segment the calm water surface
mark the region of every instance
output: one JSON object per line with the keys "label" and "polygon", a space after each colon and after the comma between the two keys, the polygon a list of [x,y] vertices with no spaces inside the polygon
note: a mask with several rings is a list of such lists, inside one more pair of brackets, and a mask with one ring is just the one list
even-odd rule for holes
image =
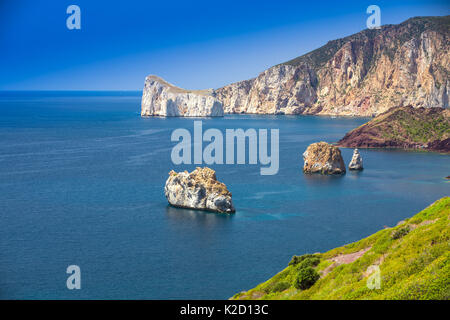
{"label": "calm water surface", "polygon": [[[170,208],[162,192],[169,170],[192,170],[194,166],[176,166],[171,163],[171,132],[176,128],[186,128],[192,132],[194,119],[172,118],[140,118],[140,96],[136,93],[32,93],[0,93],[0,298],[27,299],[164,299],[187,298],[200,299],[227,298],[240,291],[253,287],[283,269],[294,254],[321,252],[357,240],[414,214],[442,196],[450,195],[450,184],[443,178],[450,174],[449,156],[434,153],[372,150],[361,150],[366,170],[359,173],[348,172],[344,177],[307,176],[301,172],[302,154],[308,144],[322,140],[333,142],[368,119],[289,116],[264,116],[232,115],[222,118],[202,119],[204,129],[217,128],[224,132],[226,128],[276,128],[280,130],[280,169],[276,176],[260,176],[260,165],[219,165],[211,166],[231,191],[237,212],[232,216]],[[81,266],[82,290],[66,289],[66,267],[72,264]],[[352,150],[342,149],[345,162],[350,162]]]}

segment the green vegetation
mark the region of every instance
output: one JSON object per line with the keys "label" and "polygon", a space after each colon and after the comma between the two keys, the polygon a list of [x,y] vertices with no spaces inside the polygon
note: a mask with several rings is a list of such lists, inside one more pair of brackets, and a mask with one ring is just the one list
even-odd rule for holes
{"label": "green vegetation", "polygon": [[319,273],[313,268],[308,266],[306,267],[300,268],[299,272],[296,279],[294,286],[298,289],[305,290],[311,287],[320,277]]}
{"label": "green vegetation", "polygon": [[408,225],[404,227],[399,229],[395,230],[392,235],[392,239],[396,240],[399,239],[409,233],[410,229],[410,228]]}
{"label": "green vegetation", "polygon": [[[392,228],[387,228],[357,242],[339,247],[322,254],[294,256],[288,267],[267,281],[250,290],[234,295],[234,299],[407,299],[450,299],[450,197],[444,197],[411,218]],[[370,269],[376,265],[380,271],[380,289],[369,289],[366,282],[371,276]],[[338,258],[348,258],[354,256],[348,260]]]}
{"label": "green vegetation", "polygon": [[[349,132],[338,143],[339,146],[348,147],[382,147],[412,149],[432,150],[442,152],[450,152],[445,141],[450,138],[450,113],[448,109],[440,108],[414,108],[411,106],[404,106],[400,107],[394,107],[376,117],[367,123]],[[443,143],[440,147],[438,143]]]}
{"label": "green vegetation", "polygon": [[419,114],[419,111],[415,114],[408,112],[402,109],[398,109],[392,113],[392,115],[389,120],[392,124],[392,127],[385,131],[384,135],[393,140],[404,139],[412,142],[423,143],[429,142],[435,140],[446,138],[450,131],[450,121],[442,115],[426,114]]}
{"label": "green vegetation", "polygon": [[[314,266],[316,266],[320,260],[320,256],[316,254],[304,254],[306,255],[298,256],[293,256],[290,262],[289,261],[289,265],[296,265],[306,260],[309,261],[306,263],[310,264],[314,264]],[[317,262],[317,263],[314,262],[318,261]]]}

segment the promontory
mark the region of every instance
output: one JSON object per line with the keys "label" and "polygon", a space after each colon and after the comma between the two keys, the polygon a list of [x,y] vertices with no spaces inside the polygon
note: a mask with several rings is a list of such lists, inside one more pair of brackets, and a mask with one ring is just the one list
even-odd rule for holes
{"label": "promontory", "polygon": [[223,116],[223,106],[221,102],[215,98],[215,93],[213,89],[203,90],[187,90],[177,87],[154,75],[146,77],[142,98],[141,109],[141,116],[162,116],[166,117],[181,116],[188,117]]}
{"label": "promontory", "polygon": [[347,133],[337,144],[342,147],[361,148],[392,148],[415,149],[443,152],[450,152],[450,110],[441,108],[414,108],[410,106],[404,107],[396,107],[391,109],[359,127]]}

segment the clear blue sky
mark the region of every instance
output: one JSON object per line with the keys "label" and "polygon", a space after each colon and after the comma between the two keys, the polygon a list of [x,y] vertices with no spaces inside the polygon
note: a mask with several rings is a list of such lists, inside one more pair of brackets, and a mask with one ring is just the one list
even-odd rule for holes
{"label": "clear blue sky", "polygon": [[[156,74],[177,85],[188,89],[215,88],[237,81],[253,77],[268,67],[301,55],[324,44],[328,41],[366,29],[366,9],[371,3],[381,7],[381,24],[399,23],[413,16],[450,15],[450,5],[448,0],[398,1],[307,1],[265,0],[254,1],[236,0],[218,1],[173,0],[143,1],[44,0],[38,1],[0,0],[0,90],[142,90],[145,75]],[[76,3],[81,9],[81,30],[67,30],[66,25],[66,7]]]}

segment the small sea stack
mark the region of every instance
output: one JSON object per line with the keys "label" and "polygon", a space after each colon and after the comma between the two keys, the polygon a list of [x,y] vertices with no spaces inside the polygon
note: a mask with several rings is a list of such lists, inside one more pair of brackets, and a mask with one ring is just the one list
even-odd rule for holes
{"label": "small sea stack", "polygon": [[319,142],[309,145],[303,154],[303,158],[304,162],[303,171],[305,173],[318,173],[327,175],[344,174],[346,171],[345,165],[339,148],[325,142]]}
{"label": "small sea stack", "polygon": [[358,149],[356,148],[355,147],[352,158],[349,164],[349,170],[354,170],[356,171],[363,170],[363,161]]}
{"label": "small sea stack", "polygon": [[207,167],[202,168],[198,167],[193,172],[179,172],[171,171],[165,185],[165,195],[168,201],[172,206],[191,209],[204,210],[222,213],[234,213],[235,209],[232,202],[232,194],[228,190],[225,184],[218,181],[216,177],[215,171]]}

